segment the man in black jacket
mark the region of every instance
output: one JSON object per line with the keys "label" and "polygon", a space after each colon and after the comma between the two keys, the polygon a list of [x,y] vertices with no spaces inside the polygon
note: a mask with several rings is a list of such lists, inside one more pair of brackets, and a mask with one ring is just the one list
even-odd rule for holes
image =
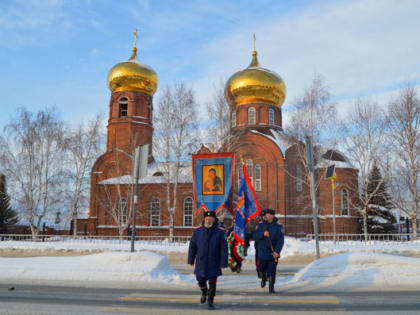
{"label": "man in black jacket", "polygon": [[[188,256],[188,264],[193,266],[195,261],[195,268],[194,272],[199,286],[202,293],[200,301],[203,305],[207,299],[208,309],[213,310],[214,306],[213,304],[216,293],[216,287],[217,277],[223,274],[222,273],[221,268],[226,268],[228,265],[228,255],[227,242],[224,228],[220,227],[214,211],[208,211],[204,213],[204,220],[201,226],[196,228],[190,241]],[[209,287],[207,287],[207,282],[209,283]]]}
{"label": "man in black jacket", "polygon": [[284,244],[284,235],[282,226],[275,216],[275,211],[271,209],[265,209],[265,220],[258,225],[253,235],[254,240],[258,241],[257,249],[260,268],[262,275],[261,287],[264,287],[266,283],[266,276],[268,276],[269,282],[269,293],[271,294],[275,293],[274,288],[276,274],[276,270],[279,257]]}

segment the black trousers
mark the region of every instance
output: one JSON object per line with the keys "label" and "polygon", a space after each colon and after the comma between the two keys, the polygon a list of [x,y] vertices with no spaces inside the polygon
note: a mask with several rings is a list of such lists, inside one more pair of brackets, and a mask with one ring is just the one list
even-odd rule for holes
{"label": "black trousers", "polygon": [[196,276],[197,281],[200,288],[204,288],[205,286],[207,289],[207,281],[209,284],[209,288],[208,286],[209,291],[209,295],[213,295],[214,296],[216,292],[217,277],[209,278],[207,278]]}
{"label": "black trousers", "polygon": [[265,260],[259,259],[258,264],[258,271],[262,273],[267,275],[268,277],[277,275],[276,274],[276,270],[277,266],[278,263],[273,260],[275,259],[269,260]]}

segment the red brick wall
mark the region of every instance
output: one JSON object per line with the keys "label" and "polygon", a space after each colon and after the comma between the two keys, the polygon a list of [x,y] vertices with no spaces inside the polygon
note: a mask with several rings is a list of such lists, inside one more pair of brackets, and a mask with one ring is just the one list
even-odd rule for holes
{"label": "red brick wall", "polygon": [[[306,170],[299,160],[297,145],[290,147],[284,156],[276,144],[263,135],[250,132],[248,122],[248,108],[255,107],[256,123],[253,127],[262,131],[267,127],[281,130],[282,120],[281,108],[267,104],[255,103],[236,106],[237,124],[231,131],[232,136],[222,149],[222,151],[235,153],[234,203],[237,195],[238,170],[241,166],[241,156],[244,162],[248,159],[253,160],[253,170],[251,175],[255,183],[255,165],[259,164],[261,168],[262,190],[256,192],[261,207],[275,209],[288,235],[302,236],[313,232],[312,215],[312,206],[309,186],[305,184]],[[130,154],[135,146],[147,143],[152,144],[153,127],[150,120],[152,109],[152,97],[141,92],[123,91],[112,94],[110,102],[110,117],[108,127],[107,152],[98,158],[92,170],[91,183],[90,217],[88,221],[89,234],[110,235],[118,235],[118,229],[104,228],[97,228],[97,226],[110,226],[116,224],[97,201],[103,192],[103,185],[97,184],[104,179],[130,174],[132,161],[124,154],[113,149],[116,147]],[[168,235],[169,218],[168,205],[166,199],[166,186],[162,184],[146,184],[140,185],[139,201],[136,225],[144,228],[137,230],[137,235]],[[336,218],[337,233],[357,233],[357,215],[353,206],[357,201],[357,171],[349,169],[337,169],[337,181],[341,188],[348,188],[350,211],[349,216]],[[329,181],[322,180],[317,195],[320,206],[320,217],[319,224],[321,233],[328,233],[332,228],[332,207],[331,186]],[[175,235],[191,235],[193,228],[183,228],[183,202],[186,197],[192,197],[192,183],[178,186],[177,204],[174,217]],[[153,198],[158,198],[161,202],[160,227],[150,227],[150,206]],[[118,117],[120,97],[126,97],[129,101],[127,117]],[[299,163],[301,167],[303,180],[302,192],[296,192],[296,167]],[[274,109],[275,126],[269,126],[269,109]],[[336,192],[335,197],[337,211],[340,206],[339,188]],[[193,227],[202,222],[202,213],[193,220]],[[115,188],[112,193],[116,196]],[[209,149],[203,147],[204,152]],[[127,186],[120,189],[127,190]],[[302,148],[302,143],[298,145]]]}
{"label": "red brick wall", "polygon": [[248,111],[250,107],[255,107],[255,117],[256,125],[263,125],[265,126],[269,124],[269,109],[274,109],[274,125],[278,127],[282,127],[282,118],[281,109],[277,106],[267,104],[259,103],[254,103],[250,104],[246,104],[238,106],[233,109],[236,113],[237,120],[236,121],[236,127],[247,126],[248,124]]}
{"label": "red brick wall", "polygon": [[[110,115],[108,123],[107,151],[110,151],[117,146],[120,149],[131,153],[135,147],[148,143],[152,144],[153,125],[150,119],[153,108],[151,96],[141,92],[130,91],[113,92],[112,94],[110,102]],[[119,100],[124,97],[128,99],[128,113],[126,117],[119,117]],[[152,149],[150,145],[150,154]]]}

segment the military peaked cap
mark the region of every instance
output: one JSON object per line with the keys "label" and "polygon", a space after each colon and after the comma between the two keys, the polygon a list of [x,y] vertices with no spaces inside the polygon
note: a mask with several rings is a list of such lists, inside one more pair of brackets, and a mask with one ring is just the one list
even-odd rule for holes
{"label": "military peaked cap", "polygon": [[205,211],[204,213],[204,217],[212,217],[216,218],[216,215],[214,211]]}
{"label": "military peaked cap", "polygon": [[266,214],[276,215],[275,214],[275,210],[267,208],[267,209],[264,210]]}

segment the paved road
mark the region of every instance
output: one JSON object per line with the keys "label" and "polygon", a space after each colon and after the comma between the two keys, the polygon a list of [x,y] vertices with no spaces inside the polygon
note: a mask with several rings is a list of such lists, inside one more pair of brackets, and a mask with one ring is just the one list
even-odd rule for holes
{"label": "paved road", "polygon": [[[278,265],[277,270],[277,274],[279,277],[284,276],[292,276],[307,265],[303,264],[285,264],[283,263]],[[177,265],[172,263],[171,265],[178,273],[183,274],[192,274],[194,268],[185,264],[181,264]],[[255,267],[253,263],[246,263],[243,267],[241,273],[237,274],[243,276],[250,275],[255,275],[256,277],[256,272]],[[223,275],[229,275],[236,274],[231,272],[229,268],[223,270]]]}
{"label": "paved road", "polygon": [[[217,310],[212,312],[207,310],[205,306],[198,303],[199,297],[199,290],[193,287],[169,286],[161,288],[151,287],[146,283],[141,287],[124,289],[125,284],[117,286],[110,283],[109,287],[93,288],[69,286],[55,286],[50,283],[38,284],[22,281],[15,283],[6,283],[0,284],[0,315],[81,314],[178,314],[185,315],[206,313],[221,314],[253,314],[266,313],[289,314],[420,314],[420,291],[370,292],[359,293],[343,292],[323,292],[287,291],[281,292],[281,287],[277,295],[268,295],[266,289],[238,290],[219,289],[215,301]],[[303,265],[296,264],[279,264],[278,271],[278,277],[292,277]],[[253,264],[246,264],[239,278],[232,277],[238,281],[254,281],[255,270]],[[192,268],[187,265],[172,265],[180,274],[191,274]],[[226,275],[236,275],[226,271]]]}
{"label": "paved road", "polygon": [[16,285],[4,283],[0,285],[0,314],[17,314],[21,315],[44,314],[178,314],[186,315],[204,313],[227,314],[246,314],[269,313],[275,312],[281,314],[367,314],[420,314],[420,291],[399,292],[370,292],[360,293],[338,292],[283,292],[270,296],[264,291],[257,290],[253,292],[245,291],[228,292],[221,290],[216,297],[215,302],[218,309],[213,312],[207,311],[205,307],[198,303],[199,297],[198,290],[181,288],[163,289],[150,289],[92,288],[39,285]]}

